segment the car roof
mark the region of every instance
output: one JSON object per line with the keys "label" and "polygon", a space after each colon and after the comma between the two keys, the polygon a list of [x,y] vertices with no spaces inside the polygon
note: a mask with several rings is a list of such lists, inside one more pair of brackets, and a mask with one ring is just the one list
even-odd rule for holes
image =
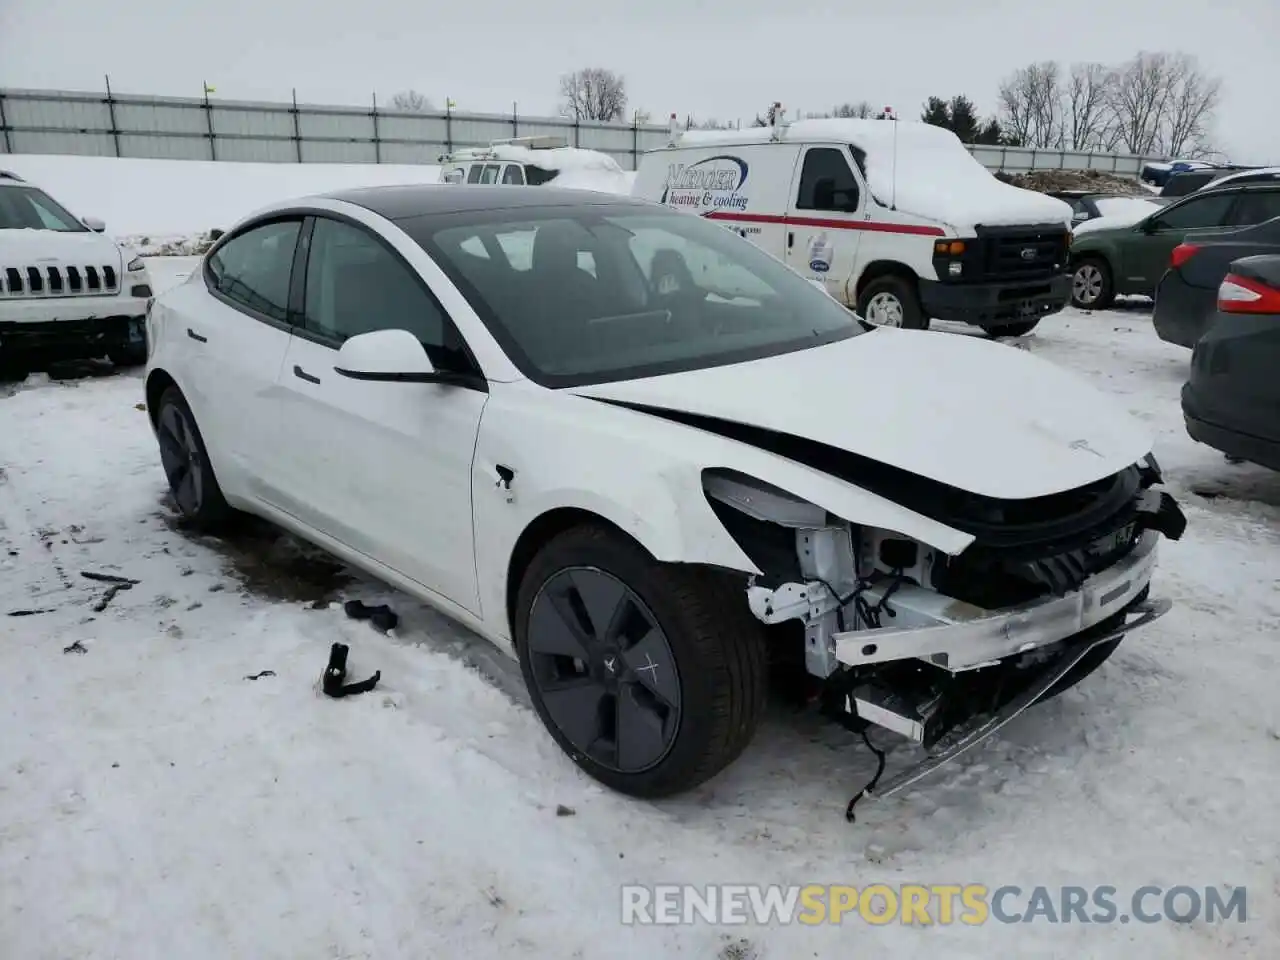
{"label": "car roof", "polygon": [[653,206],[646,201],[626,195],[543,186],[430,184],[354,188],[326,194],[324,198],[358,205],[390,220],[396,220],[419,216],[495,210],[559,206]]}

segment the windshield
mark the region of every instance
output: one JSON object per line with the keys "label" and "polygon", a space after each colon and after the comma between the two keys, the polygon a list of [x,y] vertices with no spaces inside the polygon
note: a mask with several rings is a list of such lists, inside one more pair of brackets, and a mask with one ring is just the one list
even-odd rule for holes
{"label": "windshield", "polygon": [[52,230],[62,232],[87,232],[87,228],[40,189],[26,186],[5,186],[0,189],[0,229],[19,229]]}
{"label": "windshield", "polygon": [[480,212],[415,218],[399,223],[434,258],[468,298],[515,364],[534,381],[556,387],[636,378],[756,359],[844,339],[862,331],[850,313],[824,292],[774,258],[719,225],[687,213],[626,206],[581,206]]}

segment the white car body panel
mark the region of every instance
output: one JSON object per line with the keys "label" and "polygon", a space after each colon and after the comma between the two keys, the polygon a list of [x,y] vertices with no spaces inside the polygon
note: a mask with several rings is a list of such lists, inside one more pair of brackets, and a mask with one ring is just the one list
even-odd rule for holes
{"label": "white car body panel", "polygon": [[[1029,353],[979,339],[939,333],[882,329],[847,340],[757,361],[641,380],[574,388],[581,394],[701,414],[799,435],[978,494],[1013,499],[1047,495],[1087,484],[1139,461],[1151,448],[1150,438],[1124,410],[1072,374]],[[911,423],[911,430],[895,429],[895,423]],[[1001,437],[999,449],[992,449],[991,437]]]}
{"label": "white car body panel", "polygon": [[[784,489],[851,521],[898,531],[953,555],[962,551],[974,538],[812,468],[759,449],[658,418],[572,395],[575,391],[548,391],[528,382],[493,388],[483,416],[475,457],[474,480],[476,558],[485,623],[509,642],[505,587],[512,549],[523,531],[537,518],[559,508],[581,509],[605,518],[640,542],[657,560],[707,564],[753,573],[760,572],[726,531],[711,509],[702,488],[702,472],[707,469],[731,469]],[[516,470],[510,493],[498,484],[497,464]]]}

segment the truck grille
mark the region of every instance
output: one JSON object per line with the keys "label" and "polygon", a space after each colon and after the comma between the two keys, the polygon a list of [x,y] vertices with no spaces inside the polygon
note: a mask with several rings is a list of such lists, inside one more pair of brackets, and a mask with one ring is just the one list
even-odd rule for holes
{"label": "truck grille", "polygon": [[118,294],[120,280],[117,268],[111,265],[29,265],[25,266],[0,266],[0,299],[58,298],[84,296],[106,296]]}
{"label": "truck grille", "polygon": [[978,238],[982,251],[982,272],[985,279],[1034,279],[1062,272],[1066,267],[1068,251],[1068,234],[1063,227],[1046,227],[1039,230],[1024,230],[1011,231],[978,229]]}

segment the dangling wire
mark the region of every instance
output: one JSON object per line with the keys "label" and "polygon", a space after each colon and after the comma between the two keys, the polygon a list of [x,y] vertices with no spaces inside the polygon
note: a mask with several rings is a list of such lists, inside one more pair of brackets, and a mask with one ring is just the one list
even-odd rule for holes
{"label": "dangling wire", "polygon": [[886,762],[886,754],[872,743],[865,728],[861,732],[864,742],[877,758],[878,763],[876,772],[870,781],[849,800],[845,813],[846,821],[850,823],[856,822],[854,810],[857,803],[869,792],[874,790],[885,768]]}

